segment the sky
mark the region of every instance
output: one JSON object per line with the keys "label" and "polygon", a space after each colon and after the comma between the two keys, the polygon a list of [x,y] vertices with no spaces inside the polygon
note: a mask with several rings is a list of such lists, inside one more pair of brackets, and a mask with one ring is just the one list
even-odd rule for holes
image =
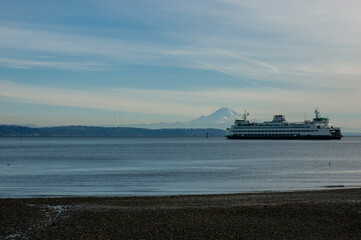
{"label": "sky", "polygon": [[168,0],[99,1],[85,0],[40,1],[36,0],[5,0],[0,2],[0,124],[35,124],[39,126],[129,124],[184,121],[210,114],[221,107],[230,107],[242,113],[246,108],[252,118],[269,121],[274,114],[285,114],[287,119],[292,121],[311,119],[316,107],[336,125],[351,129],[361,129],[361,13],[361,0],[306,0],[298,1],[276,0],[272,1],[264,0],[243,1],[239,0],[176,1]]}

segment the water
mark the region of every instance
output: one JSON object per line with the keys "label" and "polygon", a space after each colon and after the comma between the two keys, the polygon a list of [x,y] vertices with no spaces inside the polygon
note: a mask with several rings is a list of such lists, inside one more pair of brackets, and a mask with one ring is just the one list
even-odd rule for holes
{"label": "water", "polygon": [[0,198],[16,197],[63,196],[124,196],[225,193],[271,191],[284,191],[314,189],[323,189],[327,186],[361,187],[361,137],[346,137],[340,141],[318,141],[246,140],[228,140],[222,137],[198,138],[175,138],[165,137],[149,138],[136,137],[128,138],[0,138]]}

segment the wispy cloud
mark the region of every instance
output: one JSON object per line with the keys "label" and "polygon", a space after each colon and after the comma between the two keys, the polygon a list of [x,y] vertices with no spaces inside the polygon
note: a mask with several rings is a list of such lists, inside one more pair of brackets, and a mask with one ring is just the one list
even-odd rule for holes
{"label": "wispy cloud", "polygon": [[341,63],[331,63],[327,64],[323,63],[319,63],[318,65],[314,64],[310,65],[302,65],[298,66],[299,70],[301,71],[326,75],[332,76],[333,75],[346,75],[344,76],[351,75],[357,75],[355,76],[361,75],[360,63],[354,62],[350,63],[345,62]]}
{"label": "wispy cloud", "polygon": [[167,103],[163,102],[165,100],[176,92],[171,91],[162,93],[162,91],[153,92],[150,90],[147,95],[149,97],[144,97],[145,90],[129,89],[122,89],[116,90],[108,89],[100,90],[102,89],[81,90],[65,89],[46,87],[42,87],[23,84],[18,84],[6,81],[0,81],[0,96],[14,99],[18,101],[23,102],[60,106],[79,107],[118,111],[138,112],[171,115],[183,115],[194,116],[198,110],[190,104],[186,104],[181,101],[172,101],[172,98],[169,98]]}
{"label": "wispy cloud", "polygon": [[11,68],[26,69],[35,67],[40,68],[45,68],[64,69],[77,70],[92,71],[96,71],[103,70],[103,68],[104,64],[91,62],[78,62],[64,61],[62,62],[50,60],[44,61],[43,59],[42,61],[36,60],[15,59],[9,58],[0,58],[0,66],[8,67]]}
{"label": "wispy cloud", "polygon": [[[281,0],[272,1],[262,0],[248,1],[226,0],[227,1],[216,0],[216,2],[222,3],[222,8],[218,11],[209,11],[210,17],[214,17],[218,19],[223,18],[230,25],[239,25],[256,30],[276,36],[276,38],[268,38],[265,40],[281,40],[282,37],[291,44],[308,46],[317,44],[319,46],[326,45],[354,47],[360,46],[361,42],[361,32],[360,27],[361,17],[358,12],[361,6],[360,1],[354,0],[350,0],[346,2],[341,2],[336,0],[324,1],[320,0],[316,1],[308,0],[300,2]],[[208,11],[203,11],[206,15]],[[251,19],[253,21],[243,21]],[[282,44],[287,43],[282,40]]]}
{"label": "wispy cloud", "polygon": [[[217,71],[244,81],[249,81],[241,77],[254,78],[258,78],[265,75],[278,73],[279,69],[275,66],[266,62],[254,59],[229,50],[217,48],[203,43],[196,42],[185,47],[181,44],[174,44],[162,45],[152,42],[137,42],[125,40],[120,40],[116,38],[106,38],[60,33],[49,31],[28,29],[9,27],[0,27],[0,32],[6,37],[0,38],[0,48],[19,50],[35,50],[42,54],[58,54],[62,54],[59,56],[70,56],[75,59],[79,58],[79,62],[51,61],[40,61],[37,59],[27,59],[4,57],[0,58],[0,63],[4,66],[15,68],[21,68],[40,67],[76,70],[104,70],[107,65],[118,65],[124,63],[157,66],[175,66],[175,67],[203,69],[213,71]],[[98,62],[83,62],[80,60],[92,55],[99,56]]]}
{"label": "wispy cloud", "polygon": [[[322,74],[326,77],[331,71],[322,71],[328,66],[322,66],[322,62],[327,59],[329,66],[335,66],[338,59],[333,60],[332,53],[345,58],[350,50],[340,50],[318,49],[314,46],[309,46],[305,48],[301,48],[294,43],[290,45],[282,45],[257,38],[253,41],[247,40],[241,37],[239,43],[234,38],[208,37],[207,33],[187,37],[194,43],[185,45],[180,43],[159,44],[153,41],[137,41],[115,38],[109,38],[72,34],[27,28],[3,26],[0,30],[3,36],[0,40],[0,48],[7,49],[36,51],[40,54],[49,54],[56,58],[52,61],[45,61],[27,56],[17,58],[4,56],[0,60],[1,65],[14,68],[27,68],[38,67],[77,70],[104,70],[109,66],[120,65],[124,63],[129,64],[149,65],[158,67],[167,66],[172,66],[184,68],[201,69],[220,72],[239,80],[251,83],[256,87],[264,87],[258,80],[272,82],[282,82],[302,84],[306,86],[316,81],[309,75],[313,73]],[[344,64],[337,73],[344,74],[351,72],[358,74],[353,66],[361,59],[348,59],[350,66]],[[74,58],[76,61],[66,61],[58,59],[55,54],[59,54]],[[96,56],[97,62],[88,62],[83,60],[90,56]],[[301,82],[297,79],[290,77],[290,75],[307,77]],[[285,57],[293,60],[284,62]],[[312,61],[311,66],[305,60]],[[175,39],[180,36],[174,35]]]}
{"label": "wispy cloud", "polygon": [[[24,84],[17,84],[6,81],[0,81],[0,96],[8,98],[20,102],[59,106],[89,108],[116,111],[121,111],[147,113],[154,114],[187,116],[191,119],[202,114],[207,114],[222,106],[230,106],[236,108],[243,108],[252,109],[255,115],[262,117],[267,117],[273,114],[277,105],[277,110],[289,113],[302,112],[307,112],[318,105],[323,111],[330,112],[335,112],[354,113],[358,106],[358,95],[339,92],[321,92],[317,91],[309,92],[298,91],[296,90],[279,92],[265,89],[261,90],[249,89],[235,89],[231,88],[215,89],[209,89],[194,91],[146,90],[148,89],[92,89],[90,88],[81,90],[41,87]],[[337,102],[331,100],[338,98]]]}
{"label": "wispy cloud", "polygon": [[128,41],[124,41],[120,39],[116,39],[63,33],[42,30],[7,27],[0,27],[0,31],[2,35],[0,39],[0,47],[14,49],[25,49],[64,54],[76,56],[80,54],[97,55],[109,57],[121,60],[125,60],[126,59],[135,61],[141,54],[141,58],[148,57],[155,53],[160,53],[160,50],[145,46],[140,43],[132,43]]}
{"label": "wispy cloud", "polygon": [[228,52],[224,50],[218,49],[214,49],[217,51],[223,54],[233,57],[233,58],[248,62],[256,65],[270,70],[271,71],[276,73],[279,72],[279,69],[275,66],[271,64],[264,62],[250,59],[246,57],[242,56],[229,52]]}

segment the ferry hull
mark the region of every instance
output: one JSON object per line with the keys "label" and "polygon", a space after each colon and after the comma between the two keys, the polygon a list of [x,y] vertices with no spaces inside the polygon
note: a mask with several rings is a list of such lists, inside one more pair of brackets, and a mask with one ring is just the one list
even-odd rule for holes
{"label": "ferry hull", "polygon": [[307,135],[301,136],[303,135],[291,136],[269,136],[265,135],[261,136],[248,136],[236,135],[232,135],[230,136],[226,136],[228,140],[229,139],[250,139],[267,140],[265,139],[274,140],[339,140],[344,136],[337,136],[331,135],[327,136],[317,135]]}

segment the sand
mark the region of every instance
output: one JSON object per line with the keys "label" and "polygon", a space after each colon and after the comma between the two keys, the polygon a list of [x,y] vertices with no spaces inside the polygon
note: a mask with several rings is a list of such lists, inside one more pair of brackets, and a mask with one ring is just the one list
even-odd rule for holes
{"label": "sand", "polygon": [[53,198],[0,199],[0,239],[361,239],[361,189],[340,189],[336,190],[267,193],[176,196],[154,197],[103,197]]}

